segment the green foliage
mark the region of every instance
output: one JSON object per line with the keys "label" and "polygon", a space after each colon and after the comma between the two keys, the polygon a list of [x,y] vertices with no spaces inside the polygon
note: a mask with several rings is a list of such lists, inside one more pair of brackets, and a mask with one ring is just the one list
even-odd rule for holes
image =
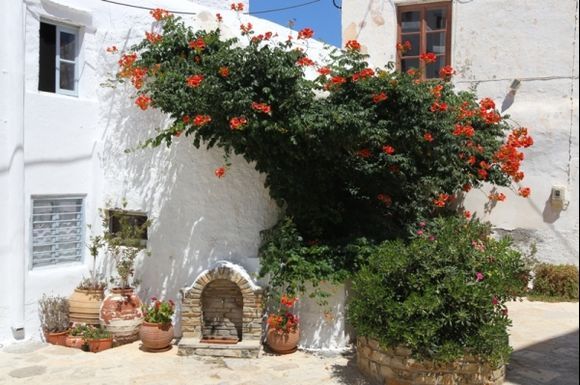
{"label": "green foliage", "polygon": [[85,341],[103,339],[107,339],[112,337],[111,333],[107,330],[99,326],[94,326],[88,325],[83,331],[83,337]]}
{"label": "green foliage", "polygon": [[488,236],[489,227],[474,220],[470,222],[457,218],[437,219],[425,226],[413,240],[407,244],[399,240],[385,242],[375,248],[368,261],[355,276],[353,285],[356,295],[350,306],[349,313],[353,325],[361,335],[374,338],[386,346],[407,345],[418,357],[447,361],[452,360],[466,353],[475,354],[496,363],[505,362],[510,352],[507,329],[510,324],[505,303],[523,294],[528,275],[525,261],[519,252],[512,248],[509,239],[496,240]]}
{"label": "green foliage", "polygon": [[[228,158],[232,153],[241,155],[265,176],[265,184],[271,196],[283,210],[285,218],[266,235],[261,251],[262,275],[270,275],[272,282],[290,291],[303,289],[306,281],[316,285],[320,280],[339,281],[359,267],[361,248],[389,239],[410,237],[419,221],[450,212],[448,203],[464,189],[480,186],[484,182],[505,186],[517,175],[520,160],[514,148],[531,146],[531,140],[519,141],[521,134],[527,139],[527,130],[517,134],[505,157],[512,159],[508,165],[497,156],[502,147],[509,126],[490,101],[478,103],[474,93],[455,91],[448,79],[424,82],[411,75],[394,71],[390,65],[382,69],[368,69],[367,57],[353,48],[329,51],[324,70],[316,77],[306,78],[307,53],[289,41],[268,41],[251,31],[244,32],[246,42],[222,38],[220,31],[191,30],[177,16],[163,16],[158,25],[161,35],[142,41],[121,57],[118,82],[131,81],[137,91],[136,104],[142,108],[154,107],[169,115],[174,123],[158,130],[143,146],[171,145],[181,135],[189,137],[196,147],[221,148],[225,151],[225,166],[215,171],[218,178],[230,172]],[[473,129],[463,134],[457,126]]]}
{"label": "green foliage", "polygon": [[533,285],[533,289],[530,293],[532,297],[549,297],[567,300],[578,300],[579,296],[579,274],[578,267],[574,265],[556,265],[544,263],[536,266],[534,270],[535,274]]}
{"label": "green foliage", "polygon": [[90,327],[88,325],[84,324],[75,324],[69,331],[68,335],[79,337],[84,336],[87,331],[88,331]]}
{"label": "green foliage", "polygon": [[163,301],[156,299],[158,298],[152,297],[149,305],[143,305],[142,308],[144,316],[144,321],[149,323],[170,324],[175,310],[175,303],[171,300],[167,301]]}

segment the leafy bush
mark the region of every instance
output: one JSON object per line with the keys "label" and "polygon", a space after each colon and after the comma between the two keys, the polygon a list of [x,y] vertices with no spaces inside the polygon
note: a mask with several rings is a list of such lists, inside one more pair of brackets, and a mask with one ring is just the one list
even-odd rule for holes
{"label": "leafy bush", "polygon": [[[195,146],[218,147],[225,151],[225,163],[214,171],[219,179],[232,172],[229,154],[240,154],[264,175],[269,193],[292,223],[298,237],[287,243],[285,239],[274,239],[262,249],[263,273],[299,286],[304,285],[296,280],[304,278],[314,283],[324,279],[332,280],[358,267],[349,248],[361,239],[371,243],[399,237],[409,237],[418,221],[447,212],[456,196],[486,182],[504,187],[524,179],[519,167],[524,156],[520,150],[533,142],[526,128],[511,129],[505,116],[501,116],[490,99],[478,100],[473,92],[456,92],[449,80],[454,69],[446,67],[440,80],[421,81],[419,72],[401,73],[393,70],[392,63],[384,68],[370,68],[357,42],[349,42],[345,50],[329,49],[325,63],[316,63],[308,57],[307,42],[313,31],[302,30],[295,39],[305,44],[277,38],[271,33],[255,34],[250,24],[241,24],[242,39],[223,39],[219,28],[212,31],[194,30],[186,26],[180,18],[159,9],[151,13],[158,22],[142,41],[120,56],[117,82],[131,82],[136,92],[135,104],[141,109],[156,108],[172,117],[172,125],[156,130],[143,146],[170,145],[179,138],[190,137]],[[492,194],[491,199],[504,200],[503,194]],[[288,256],[273,254],[276,249],[288,252]],[[529,196],[529,189],[522,188],[519,194]],[[286,235],[275,229],[272,234]],[[279,226],[287,227],[286,218]]]}
{"label": "leafy bush", "polygon": [[173,315],[175,310],[175,305],[172,300],[164,301],[159,300],[155,297],[152,297],[149,305],[143,305],[142,308],[143,313],[145,322],[163,324],[171,324]]}
{"label": "leafy bush", "polygon": [[436,219],[422,228],[416,238],[407,244],[401,241],[388,241],[376,247],[368,262],[355,276],[353,284],[355,295],[349,310],[350,319],[359,334],[377,339],[384,346],[402,345],[411,349],[419,357],[446,361],[454,359],[466,353],[475,354],[496,363],[505,361],[510,353],[507,328],[510,324],[505,303],[522,295],[529,275],[524,258],[511,245],[508,239],[496,240],[489,237],[489,227],[474,220],[469,222],[459,218]]}
{"label": "leafy bush", "polygon": [[534,270],[535,276],[533,283],[533,289],[530,294],[535,297],[554,297],[558,299],[571,300],[578,300],[579,296],[579,271],[577,266],[573,265],[555,265],[546,263],[537,265]]}

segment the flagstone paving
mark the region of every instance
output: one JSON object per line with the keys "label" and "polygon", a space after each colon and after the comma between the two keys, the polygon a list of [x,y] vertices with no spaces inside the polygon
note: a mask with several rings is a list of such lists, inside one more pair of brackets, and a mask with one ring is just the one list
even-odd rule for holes
{"label": "flagstone paving", "polygon": [[[256,385],[371,385],[357,372],[352,353],[316,355],[300,351],[290,355],[280,356],[264,354],[258,359],[204,359],[177,356],[177,348],[161,353],[147,353],[140,350],[138,342],[95,354],[29,341],[7,346],[0,350],[0,384],[63,384],[88,385],[133,384]],[[509,307],[513,323],[511,342],[515,350],[508,370],[506,385],[578,385],[578,303],[545,303],[525,301],[521,303],[511,303]]]}

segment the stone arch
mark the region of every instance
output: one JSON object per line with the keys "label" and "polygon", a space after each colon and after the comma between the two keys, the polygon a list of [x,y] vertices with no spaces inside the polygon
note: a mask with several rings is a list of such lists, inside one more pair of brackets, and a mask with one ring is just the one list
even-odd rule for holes
{"label": "stone arch", "polygon": [[241,266],[225,261],[219,261],[209,269],[204,271],[198,275],[193,284],[189,287],[182,289],[182,310],[181,314],[182,322],[182,331],[183,337],[187,338],[191,337],[196,338],[202,338],[203,313],[202,308],[202,293],[208,284],[217,280],[226,280],[235,284],[239,289],[241,293],[243,302],[242,309],[242,339],[247,340],[259,340],[262,333],[262,315],[263,307],[262,300],[263,292],[261,288],[253,283],[246,271]]}

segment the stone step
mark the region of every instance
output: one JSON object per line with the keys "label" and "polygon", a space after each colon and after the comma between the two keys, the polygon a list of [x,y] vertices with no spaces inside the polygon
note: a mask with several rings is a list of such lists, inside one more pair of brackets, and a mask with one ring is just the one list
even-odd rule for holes
{"label": "stone step", "polygon": [[220,344],[200,343],[200,338],[182,338],[178,344],[178,355],[183,356],[197,355],[200,356],[225,357],[238,358],[259,358],[261,353],[262,346],[259,340],[242,341],[236,344]]}

